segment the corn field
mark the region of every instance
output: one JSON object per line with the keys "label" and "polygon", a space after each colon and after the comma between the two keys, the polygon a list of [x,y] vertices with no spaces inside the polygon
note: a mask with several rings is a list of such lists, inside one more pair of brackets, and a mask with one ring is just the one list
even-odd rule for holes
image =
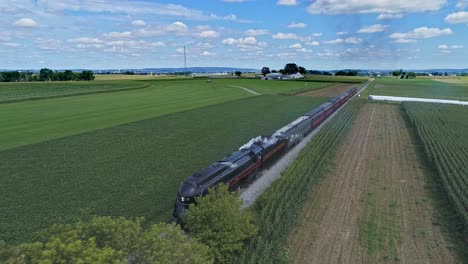
{"label": "corn field", "polygon": [[435,168],[450,202],[460,217],[466,231],[468,227],[468,108],[464,106],[436,104],[407,102],[403,104],[403,108],[410,118],[417,131],[419,137],[423,143],[429,161]]}
{"label": "corn field", "polygon": [[329,122],[319,132],[301,152],[295,161],[269,189],[258,198],[254,207],[259,232],[256,238],[252,241],[239,260],[240,263],[288,263],[288,253],[284,246],[291,229],[295,226],[304,204],[314,184],[329,170],[337,149],[347,131],[351,128],[354,118],[365,101],[356,99],[351,101]]}

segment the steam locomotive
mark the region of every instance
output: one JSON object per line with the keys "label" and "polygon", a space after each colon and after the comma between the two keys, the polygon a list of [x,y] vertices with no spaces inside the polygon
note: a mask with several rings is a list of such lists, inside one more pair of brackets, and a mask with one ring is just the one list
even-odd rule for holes
{"label": "steam locomotive", "polygon": [[208,189],[219,183],[227,183],[231,191],[233,190],[243,181],[247,179],[253,179],[262,168],[272,162],[285,151],[297,144],[309,133],[318,126],[333,113],[338,109],[357,92],[357,88],[351,88],[338,96],[310,111],[278,130],[272,135],[268,137],[260,137],[254,138],[231,154],[188,177],[182,184],[179,189],[174,208],[173,215],[175,219],[179,220],[181,215],[189,208],[190,204],[195,202],[196,197],[205,195],[208,191]]}

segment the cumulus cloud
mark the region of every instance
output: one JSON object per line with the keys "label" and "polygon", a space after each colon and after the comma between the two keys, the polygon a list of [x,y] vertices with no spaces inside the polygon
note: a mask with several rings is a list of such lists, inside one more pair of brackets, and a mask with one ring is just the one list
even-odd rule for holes
{"label": "cumulus cloud", "polygon": [[438,48],[441,49],[449,49],[448,45],[439,45]]}
{"label": "cumulus cloud", "polygon": [[323,43],[330,44],[344,44],[342,43],[351,44],[358,44],[362,42],[362,39],[354,37],[350,37],[345,39],[340,38],[333,40],[326,41]]}
{"label": "cumulus cloud", "polygon": [[447,22],[453,24],[464,23],[468,23],[468,12],[462,11],[458,12],[456,12],[449,15],[443,19]]}
{"label": "cumulus cloud", "polygon": [[290,24],[289,23],[288,28],[305,28],[307,25],[304,23],[294,23],[294,22]]}
{"label": "cumulus cloud", "polygon": [[413,39],[397,39],[392,42],[394,43],[405,44],[414,43],[417,41]]}
{"label": "cumulus cloud", "polygon": [[217,32],[213,30],[205,30],[194,34],[194,36],[201,38],[215,38],[219,36],[220,35],[219,32]]}
{"label": "cumulus cloud", "polygon": [[22,18],[18,20],[17,20],[12,24],[15,26],[20,27],[33,28],[38,26],[37,22],[32,19],[28,18]]}
{"label": "cumulus cloud", "polygon": [[284,40],[289,39],[296,39],[299,37],[296,34],[292,33],[278,33],[271,36],[273,37],[271,38]]}
{"label": "cumulus cloud", "polygon": [[346,35],[349,33],[347,32],[337,32],[336,35]]}
{"label": "cumulus cloud", "polygon": [[361,28],[362,29],[358,30],[358,33],[375,33],[384,31],[389,27],[388,25],[376,24],[374,25],[373,25]]}
{"label": "cumulus cloud", "polygon": [[306,45],[313,46],[319,46],[320,44],[320,42],[316,41],[309,41],[305,42]]}
{"label": "cumulus cloud", "polygon": [[207,51],[203,51],[200,55],[201,56],[206,56],[204,57],[209,56],[215,56],[216,54],[217,53],[212,53]]}
{"label": "cumulus cloud", "polygon": [[112,32],[104,34],[105,37],[110,38],[128,38],[132,36],[132,33],[127,31],[125,32]]}
{"label": "cumulus cloud", "polygon": [[97,13],[111,13],[134,14],[147,14],[170,17],[181,17],[193,20],[207,20],[216,18],[215,16],[206,14],[202,11],[185,7],[181,5],[171,4],[164,4],[138,0],[137,1],[117,0],[82,0],[78,1],[74,0],[38,0],[37,5],[42,6],[46,9],[52,11],[77,11]]}
{"label": "cumulus cloud", "polygon": [[223,40],[222,43],[228,45],[254,45],[258,42],[257,41],[255,37],[247,37],[245,38],[238,38],[240,39],[228,38]]}
{"label": "cumulus cloud", "polygon": [[453,34],[453,31],[449,28],[442,29],[436,28],[421,27],[405,33],[395,33],[390,35],[390,38],[397,39],[417,39],[430,38]]}
{"label": "cumulus cloud", "polygon": [[299,48],[301,49],[296,49],[297,52],[304,53],[311,53],[312,51],[312,50],[304,48]]}
{"label": "cumulus cloud", "polygon": [[268,34],[270,33],[269,30],[263,29],[250,29],[246,31],[245,30],[245,34],[248,36],[256,36]]}
{"label": "cumulus cloud", "polygon": [[443,50],[456,49],[460,49],[464,47],[463,45],[455,45],[449,46],[445,44],[442,44],[438,46],[438,49]]}
{"label": "cumulus cloud", "polygon": [[461,9],[467,7],[468,7],[468,0],[458,0],[458,4],[457,2],[456,7]]}
{"label": "cumulus cloud", "polygon": [[308,12],[315,14],[341,14],[364,13],[375,13],[392,14],[408,12],[415,12],[438,11],[446,2],[446,0],[433,0],[429,1],[425,0],[400,1],[396,3],[392,0],[381,0],[377,1],[373,0],[347,1],[339,0],[317,0],[308,6]]}
{"label": "cumulus cloud", "polygon": [[10,42],[3,42],[5,43],[0,43],[0,45],[5,47],[12,48],[16,48],[20,46],[19,44]]}
{"label": "cumulus cloud", "polygon": [[81,37],[77,38],[70,39],[67,41],[73,43],[86,44],[99,44],[104,42],[103,40],[96,38],[84,37]]}
{"label": "cumulus cloud", "polygon": [[301,49],[302,47],[302,45],[298,43],[292,45],[290,45],[289,48],[296,49]]}
{"label": "cumulus cloud", "polygon": [[403,14],[399,13],[395,14],[387,13],[385,14],[381,14],[376,18],[379,20],[384,20],[395,19],[399,19],[403,18]]}
{"label": "cumulus cloud", "polygon": [[134,26],[145,26],[146,24],[146,22],[142,20],[135,20],[130,23]]}
{"label": "cumulus cloud", "polygon": [[297,1],[295,0],[278,0],[277,3],[277,5],[292,6],[293,6],[297,5]]}
{"label": "cumulus cloud", "polygon": [[452,45],[451,48],[454,49],[460,49],[465,47],[462,45]]}

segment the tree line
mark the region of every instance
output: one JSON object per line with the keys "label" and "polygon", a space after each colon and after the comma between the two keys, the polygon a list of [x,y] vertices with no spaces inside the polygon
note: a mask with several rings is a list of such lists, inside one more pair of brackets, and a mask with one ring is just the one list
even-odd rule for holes
{"label": "tree line", "polygon": [[284,68],[277,71],[278,70],[271,70],[270,72],[270,68],[265,66],[261,70],[262,75],[264,76],[267,74],[272,73],[276,73],[278,72],[284,75],[288,74],[297,74],[295,73],[306,74],[307,72],[307,70],[305,68],[294,63],[289,63],[285,65]]}
{"label": "tree line", "polygon": [[45,81],[90,81],[95,79],[94,72],[87,70],[83,71],[80,73],[69,70],[61,71],[54,71],[47,68],[43,68],[37,73],[30,72],[10,71],[0,72],[0,82],[22,82]]}

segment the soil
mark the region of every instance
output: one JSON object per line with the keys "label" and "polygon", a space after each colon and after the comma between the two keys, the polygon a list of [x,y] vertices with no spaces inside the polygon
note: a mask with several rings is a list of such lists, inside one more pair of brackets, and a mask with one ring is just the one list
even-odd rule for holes
{"label": "soil", "polygon": [[334,97],[342,93],[352,87],[356,87],[361,86],[358,84],[340,84],[332,86],[326,88],[315,90],[310,91],[298,94],[296,95],[299,96],[303,96],[324,97]]}
{"label": "soil", "polygon": [[337,153],[334,172],[324,178],[315,188],[306,202],[297,227],[289,236],[289,259],[294,263],[456,263],[455,253],[451,252],[448,240],[434,219],[434,212],[426,185],[426,178],[430,172],[423,165],[418,158],[414,143],[400,111],[399,105],[369,103],[364,106],[355,123]]}

